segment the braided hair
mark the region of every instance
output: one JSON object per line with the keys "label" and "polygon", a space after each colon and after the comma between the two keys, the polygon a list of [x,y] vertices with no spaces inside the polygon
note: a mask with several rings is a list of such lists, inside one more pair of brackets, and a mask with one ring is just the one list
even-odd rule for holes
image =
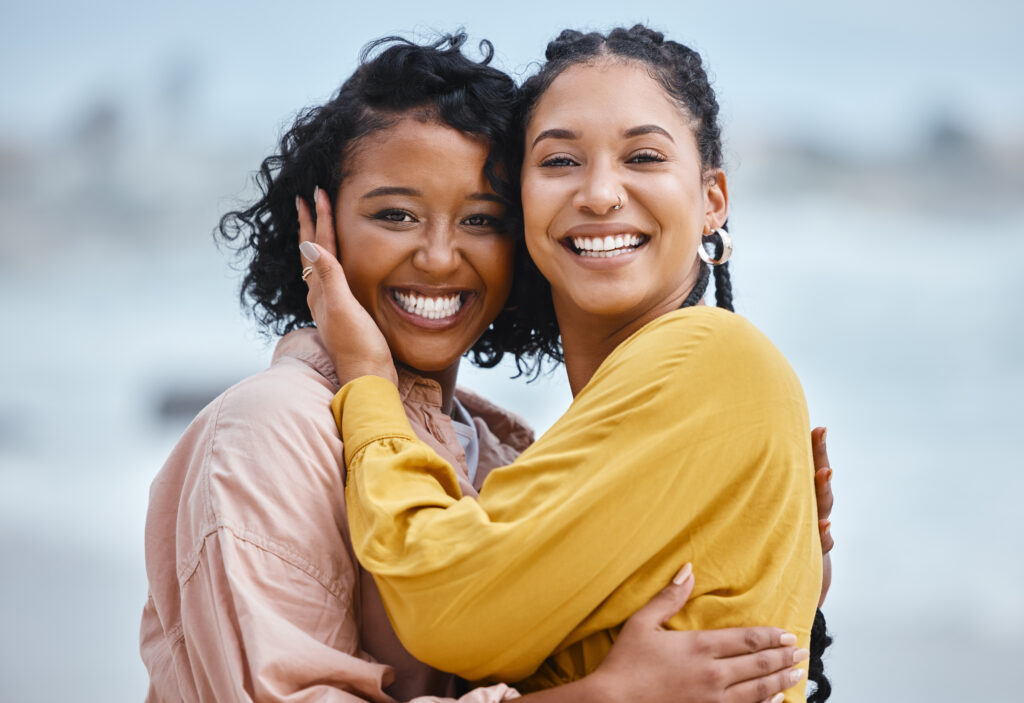
{"label": "braided hair", "polygon": [[[537,103],[556,78],[570,67],[606,58],[614,58],[640,63],[690,119],[703,170],[707,174],[724,166],[718,103],[699,54],[690,48],[664,38],[663,34],[639,24],[629,28],[616,28],[606,34],[565,30],[548,44],[545,54],[546,61],[535,75],[526,80],[520,90],[518,126],[519,138],[513,141],[514,152],[507,160],[514,170],[522,167],[525,144],[525,133]],[[518,313],[529,318],[534,343],[544,356],[559,363],[564,361],[549,285],[529,258],[525,257],[514,285],[521,289],[516,293],[522,302]],[[831,694],[831,685],[824,673],[822,657],[825,650],[831,643],[823,613],[818,608],[812,625],[808,679],[815,687],[808,697],[809,703],[824,703]],[[728,263],[710,267],[701,260],[697,280],[681,307],[696,305],[704,297],[713,270],[717,306],[733,311],[733,297]],[[723,245],[720,237],[711,236],[715,258],[721,256]],[[538,357],[530,369],[535,376],[539,373],[542,359]]]}
{"label": "braided hair", "polygon": [[[301,269],[295,198],[297,194],[310,201],[316,184],[335,197],[346,174],[346,161],[365,139],[407,117],[435,122],[486,140],[490,146],[484,169],[491,186],[508,204],[506,228],[511,236],[518,236],[519,193],[502,165],[512,137],[517,103],[517,87],[511,77],[489,65],[495,51],[488,41],[481,42],[482,61],[474,61],[461,52],[468,35],[459,31],[422,46],[399,37],[385,37],[372,42],[360,52],[360,65],[327,103],[302,110],[281,139],[278,152],[264,159],[254,179],[261,195],[248,207],[223,215],[215,234],[244,260],[246,269],[239,294],[243,305],[250,308],[257,323],[269,334],[282,334],[313,323],[306,301],[308,289],[297,273]],[[502,312],[469,351],[475,364],[487,367],[497,365],[505,352],[517,357],[536,354],[529,331],[507,312]]]}

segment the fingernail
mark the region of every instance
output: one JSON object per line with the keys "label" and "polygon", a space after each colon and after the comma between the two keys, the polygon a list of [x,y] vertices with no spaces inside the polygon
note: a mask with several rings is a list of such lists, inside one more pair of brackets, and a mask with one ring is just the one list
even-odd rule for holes
{"label": "fingernail", "polygon": [[790,678],[791,684],[795,684],[804,678],[805,673],[805,669],[799,668],[791,671]]}
{"label": "fingernail", "polygon": [[831,522],[829,520],[825,520],[824,524],[821,527],[821,535],[825,535],[829,534],[831,526]]}
{"label": "fingernail", "polygon": [[833,475],[833,471],[831,467],[830,466],[827,470],[826,475],[826,482],[831,481]]}
{"label": "fingernail", "polygon": [[308,241],[306,242],[302,242],[299,246],[301,252],[305,258],[311,262],[315,262],[319,258],[320,254],[315,245]]}
{"label": "fingernail", "polygon": [[824,445],[826,443],[827,435],[827,427],[823,428],[820,439],[820,444]]}
{"label": "fingernail", "polygon": [[692,567],[691,563],[686,563],[672,579],[672,583],[676,585],[682,584],[692,573]]}
{"label": "fingernail", "polygon": [[783,693],[778,693],[770,699],[770,703],[782,703],[785,697]]}
{"label": "fingernail", "polygon": [[320,189],[318,185],[314,187],[313,199],[315,204],[316,203],[320,192]]}
{"label": "fingernail", "polygon": [[789,646],[797,644],[798,639],[796,635],[787,632],[780,636],[780,644]]}
{"label": "fingernail", "polygon": [[296,196],[295,201],[297,212],[301,212],[301,196],[297,195]]}
{"label": "fingernail", "polygon": [[795,664],[803,661],[809,659],[810,654],[808,649],[802,648],[795,651],[793,657],[793,663]]}

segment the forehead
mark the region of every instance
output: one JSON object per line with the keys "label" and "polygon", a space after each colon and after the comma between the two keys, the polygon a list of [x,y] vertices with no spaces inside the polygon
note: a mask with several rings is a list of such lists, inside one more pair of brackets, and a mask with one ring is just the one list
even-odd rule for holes
{"label": "forehead", "polygon": [[344,160],[344,182],[371,180],[427,180],[438,183],[448,180],[477,187],[487,183],[483,169],[489,150],[489,143],[486,139],[465,133],[435,121],[424,121],[412,116],[407,116],[386,127],[363,137]]}
{"label": "forehead", "polygon": [[534,134],[541,130],[556,127],[606,127],[617,130],[624,129],[643,124],[658,124],[673,133],[683,130],[692,131],[692,119],[669,95],[643,64],[633,61],[607,57],[591,63],[574,65],[562,72],[551,84],[538,101],[531,117],[527,132]]}

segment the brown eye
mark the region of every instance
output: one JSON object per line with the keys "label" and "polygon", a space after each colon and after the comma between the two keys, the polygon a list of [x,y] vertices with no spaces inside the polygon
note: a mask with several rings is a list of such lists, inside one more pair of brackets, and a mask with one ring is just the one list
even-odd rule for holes
{"label": "brown eye", "polygon": [[653,163],[665,161],[665,158],[657,152],[648,150],[644,150],[633,155],[629,160],[630,163]]}
{"label": "brown eye", "polygon": [[547,168],[555,168],[579,165],[576,161],[570,157],[563,155],[556,156],[550,157],[541,162],[540,166]]}
{"label": "brown eye", "polygon": [[414,222],[416,221],[412,214],[406,211],[398,209],[385,209],[373,215],[373,219],[381,220],[386,222],[399,223]]}
{"label": "brown eye", "polygon": [[474,214],[464,219],[463,222],[466,226],[477,228],[485,228],[495,230],[502,230],[503,222],[500,218],[485,214]]}

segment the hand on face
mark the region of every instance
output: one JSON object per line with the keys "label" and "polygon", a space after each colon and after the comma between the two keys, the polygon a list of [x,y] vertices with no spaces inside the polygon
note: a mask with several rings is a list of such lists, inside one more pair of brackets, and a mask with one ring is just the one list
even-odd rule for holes
{"label": "hand on face", "polygon": [[307,300],[319,333],[335,366],[338,377],[342,385],[360,376],[375,375],[388,379],[397,385],[397,375],[386,340],[373,319],[354,297],[348,285],[344,271],[335,253],[335,240],[330,201],[323,189],[317,188],[314,195],[317,218],[315,226],[308,206],[301,197],[296,198],[300,235],[300,248],[304,266],[311,266],[313,270],[306,278],[309,289]]}

